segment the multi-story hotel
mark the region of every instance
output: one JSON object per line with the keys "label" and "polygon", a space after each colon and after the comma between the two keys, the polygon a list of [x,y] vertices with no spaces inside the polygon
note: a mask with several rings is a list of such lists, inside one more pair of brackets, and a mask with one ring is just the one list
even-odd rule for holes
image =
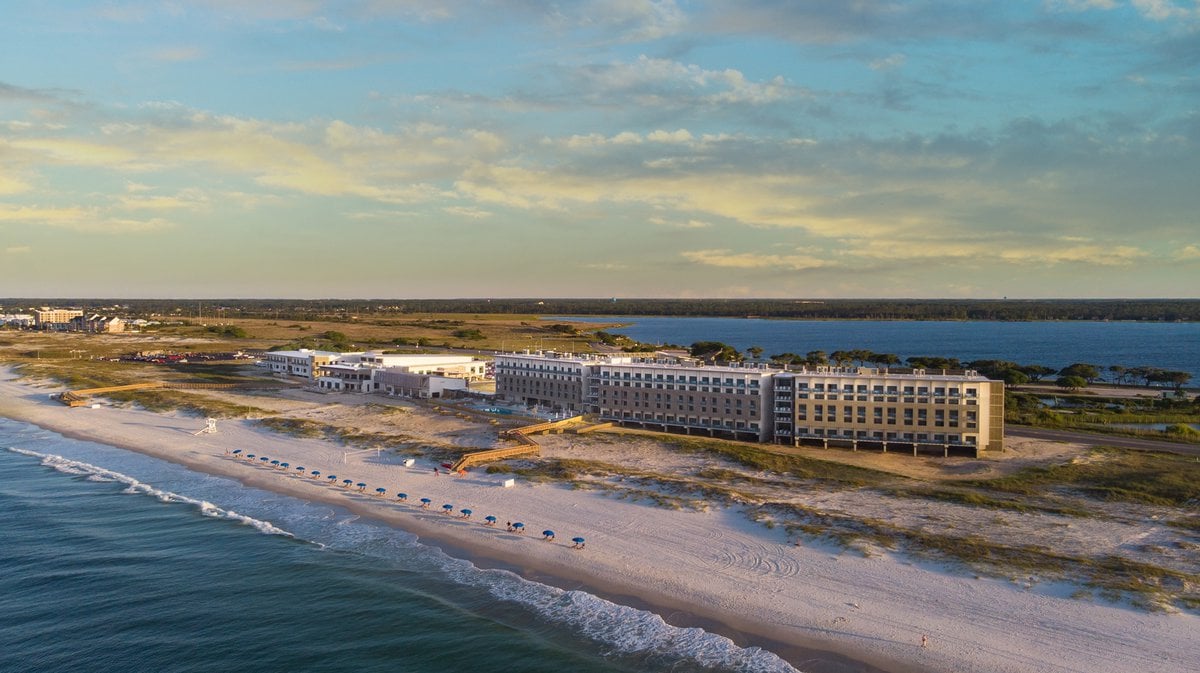
{"label": "multi-story hotel", "polygon": [[54,309],[47,307],[43,307],[34,311],[35,321],[35,325],[38,329],[66,331],[70,328],[72,319],[80,318],[83,314],[82,310],[70,309]]}
{"label": "multi-story hotel", "polygon": [[496,395],[507,400],[571,412],[586,412],[626,426],[752,441],[890,450],[971,453],[1003,450],[1003,384],[969,372],[949,374],[909,370],[822,367],[790,371],[755,365],[706,366],[653,356],[611,355],[576,356],[551,352],[496,355]]}
{"label": "multi-story hotel", "polygon": [[945,454],[952,450],[1003,451],[1004,382],[989,380],[971,372],[956,375],[930,374],[918,369],[897,373],[874,369],[829,367],[797,372],[781,372],[774,376],[773,438],[776,443],[818,443],[827,446],[915,449],[924,446],[941,448]]}

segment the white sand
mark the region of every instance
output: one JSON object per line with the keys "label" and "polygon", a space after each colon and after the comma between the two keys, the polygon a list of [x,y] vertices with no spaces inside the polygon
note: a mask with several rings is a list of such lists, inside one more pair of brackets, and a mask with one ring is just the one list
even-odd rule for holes
{"label": "white sand", "polygon": [[[665,612],[680,610],[730,626],[752,636],[837,652],[891,671],[1087,673],[1188,672],[1200,671],[1200,618],[1192,614],[1165,614],[1068,598],[1073,586],[1045,585],[1024,589],[1004,580],[981,579],[893,556],[863,557],[831,547],[788,545],[783,533],[750,522],[733,510],[677,511],[611,498],[597,492],[521,482],[509,490],[499,486],[500,477],[477,472],[464,477],[434,476],[428,460],[406,469],[395,456],[348,452],[332,443],[286,437],[257,430],[244,421],[220,421],[217,435],[191,436],[204,422],[195,418],[108,407],[68,409],[48,399],[50,390],[21,385],[0,369],[0,414],[75,436],[131,449],[311,500],[321,499],[365,513],[410,531],[435,544],[439,542],[566,585],[588,587],[606,596],[633,595]],[[232,447],[368,484],[366,495],[282,472],[225,454]],[[440,513],[443,502],[475,511],[470,522]],[[524,536],[504,531],[508,520],[526,523]],[[480,525],[488,513],[501,519],[495,530]],[[586,537],[586,550],[571,550],[571,537]],[[429,513],[416,509],[421,496],[434,500]],[[556,542],[541,541],[542,529],[556,530]],[[401,490],[409,494],[409,505],[396,504],[394,495]],[[388,489],[386,499],[373,495],[376,486]],[[921,635],[929,636],[929,647],[920,648]]]}

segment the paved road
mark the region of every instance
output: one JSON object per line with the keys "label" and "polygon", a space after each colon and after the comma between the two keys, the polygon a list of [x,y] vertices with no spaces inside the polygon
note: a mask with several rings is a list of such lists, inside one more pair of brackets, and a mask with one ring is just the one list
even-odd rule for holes
{"label": "paved road", "polygon": [[1144,439],[1069,430],[1056,430],[1009,425],[1005,429],[1006,436],[1012,437],[1071,442],[1094,446],[1109,446],[1134,450],[1167,452],[1200,457],[1200,445],[1195,445],[1148,439]]}

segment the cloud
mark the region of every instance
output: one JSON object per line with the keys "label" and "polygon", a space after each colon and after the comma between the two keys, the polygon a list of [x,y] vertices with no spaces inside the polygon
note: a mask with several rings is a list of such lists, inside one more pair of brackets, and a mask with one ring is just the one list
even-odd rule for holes
{"label": "cloud", "polygon": [[1104,10],[1111,10],[1118,6],[1116,0],[1046,0],[1046,5],[1050,8],[1071,11]]}
{"label": "cloud", "polygon": [[809,270],[837,266],[837,262],[805,254],[793,254],[789,255],[746,253],[735,253],[727,249],[709,249],[680,252],[681,256],[692,262],[703,265],[723,268],[746,269],[777,269],[795,271]]}
{"label": "cloud", "polygon": [[165,47],[151,52],[149,56],[153,60],[165,62],[185,62],[198,60],[204,56],[204,51],[198,47],[190,46],[177,46],[173,47]]}
{"label": "cloud", "polygon": [[1200,245],[1189,245],[1177,251],[1173,256],[1175,260],[1185,261],[1200,260]]}
{"label": "cloud", "polygon": [[156,231],[173,227],[173,223],[161,218],[141,219],[126,217],[108,208],[70,206],[66,207],[20,206],[5,204],[0,204],[0,222],[8,222],[19,225],[42,225],[82,232],[118,234],[122,233]]}
{"label": "cloud", "polygon": [[1186,6],[1178,0],[1132,0],[1132,5],[1145,17],[1155,21],[1179,20],[1194,19],[1200,17],[1200,5],[1193,0],[1190,6]]}
{"label": "cloud", "polygon": [[590,102],[610,106],[626,101],[649,107],[669,107],[740,105],[757,106],[805,96],[808,92],[789,83],[780,75],[765,81],[753,81],[736,69],[709,70],[696,65],[642,55],[632,62],[615,62],[604,65],[593,65],[580,68],[566,78],[565,84],[573,90],[572,97],[579,96]]}
{"label": "cloud", "polygon": [[906,55],[899,53],[894,53],[886,57],[873,60],[869,63],[869,67],[874,70],[882,71],[898,69],[904,65],[906,61]]}
{"label": "cloud", "polygon": [[443,207],[443,211],[449,214],[455,215],[472,219],[484,219],[492,216],[494,214],[489,211],[478,208],[458,206]]}

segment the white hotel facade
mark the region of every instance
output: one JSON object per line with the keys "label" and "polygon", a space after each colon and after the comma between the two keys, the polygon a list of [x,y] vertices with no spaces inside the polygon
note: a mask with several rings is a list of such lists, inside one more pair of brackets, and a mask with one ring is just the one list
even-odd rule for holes
{"label": "white hotel facade", "polygon": [[969,372],[950,374],[910,370],[822,367],[790,371],[762,366],[705,366],[667,358],[620,355],[577,355],[545,352],[495,356],[496,395],[509,401],[578,413],[589,413],[624,426],[750,441],[872,449],[968,454],[1003,450],[1003,384]]}

